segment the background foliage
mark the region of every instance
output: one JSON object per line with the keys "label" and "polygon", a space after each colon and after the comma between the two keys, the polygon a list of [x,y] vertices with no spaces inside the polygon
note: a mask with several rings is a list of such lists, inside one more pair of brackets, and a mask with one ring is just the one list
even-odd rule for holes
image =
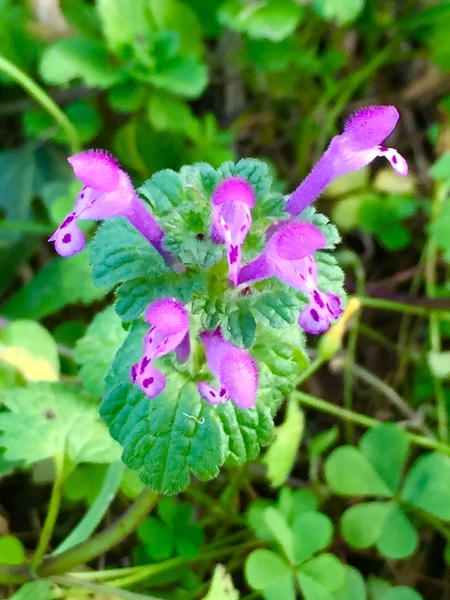
{"label": "background foliage", "polygon": [[[16,600],[62,598],[280,599],[331,600],[446,600],[450,595],[448,572],[450,531],[450,455],[448,415],[450,404],[450,235],[450,137],[450,1],[310,0],[16,0],[0,0],[0,478],[0,579],[2,597]],[[287,338],[283,348],[269,334],[255,346],[254,355],[265,362],[263,396],[276,404],[289,396],[277,418],[274,438],[263,426],[261,439],[252,438],[256,424],[248,422],[248,441],[232,440],[229,456],[217,479],[207,484],[189,476],[187,463],[172,465],[188,487],[182,495],[160,499],[145,491],[134,470],[122,466],[119,449],[98,414],[106,375],[117,350],[130,353],[143,332],[121,326],[140,315],[154,290],[143,260],[111,265],[111,257],[99,255],[92,269],[86,251],[70,259],[57,258],[46,240],[69,210],[79,189],[66,162],[67,155],[88,147],[104,147],[117,155],[137,187],[157,172],[204,160],[217,169],[225,162],[251,157],[261,159],[275,177],[272,194],[287,193],[303,179],[349,114],[363,105],[396,104],[402,118],[390,141],[409,161],[411,174],[402,181],[380,164],[334,181],[317,205],[337,225],[344,238],[338,256],[350,295],[357,295],[363,310],[345,322],[349,335],[342,341],[343,327],[309,342],[309,350]],[[226,315],[230,339],[239,346],[248,346],[256,328],[247,324],[271,314],[264,305],[230,313],[216,300],[206,309],[212,324],[219,314]],[[176,235],[179,220],[162,193],[158,197],[172,233],[170,243],[195,261],[215,261]],[[120,521],[122,536],[101,538],[130,506],[132,518]],[[105,236],[123,235],[111,221],[99,228],[93,247]],[[191,298],[205,284],[197,273],[185,294]],[[171,281],[156,260],[151,281]],[[189,415],[191,389],[186,388],[179,406]],[[211,449],[205,461],[218,466],[226,460]],[[301,373],[302,382],[298,392],[283,383]],[[155,175],[141,190],[158,189],[162,175]],[[151,248],[129,243],[128,251],[153,253]],[[97,226],[86,222],[87,237],[92,238]],[[119,283],[115,308],[110,288]],[[259,459],[258,446],[271,442]],[[120,353],[112,370],[122,368]],[[127,530],[134,534],[118,545]]]}

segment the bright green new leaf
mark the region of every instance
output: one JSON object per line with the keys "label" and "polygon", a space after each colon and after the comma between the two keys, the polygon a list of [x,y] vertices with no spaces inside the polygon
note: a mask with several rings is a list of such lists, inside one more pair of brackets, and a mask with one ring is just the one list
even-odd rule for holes
{"label": "bright green new leaf", "polygon": [[247,3],[240,0],[229,0],[219,9],[219,19],[225,24],[238,31],[247,33],[250,37],[278,41],[282,40],[292,34],[303,18],[303,8],[293,0],[270,0],[270,2],[261,2]]}
{"label": "bright green new leaf", "polygon": [[2,310],[4,315],[13,318],[27,318],[40,319],[59,310],[65,306],[78,303],[89,304],[105,296],[105,288],[95,286],[92,282],[92,270],[88,262],[88,256],[86,252],[82,252],[72,257],[68,258],[57,257],[48,263],[5,304]]}
{"label": "bright green new leaf", "polygon": [[392,423],[384,423],[367,431],[362,437],[359,444],[362,454],[366,457],[377,473],[392,492],[395,492],[399,484],[402,469],[407,458],[408,450],[408,440],[406,432],[398,426]]}
{"label": "bright green new leaf", "polygon": [[148,0],[133,0],[132,3],[127,0],[96,0],[96,7],[101,20],[104,35],[110,49],[116,52],[127,46],[131,47],[142,39],[151,34],[152,30],[149,23],[148,4]]}
{"label": "bright green new leaf", "polygon": [[347,0],[343,2],[340,0],[313,0],[312,5],[315,10],[320,17],[328,21],[335,21],[339,26],[354,21],[360,14],[365,4],[365,0]]}
{"label": "bright green new leaf", "polygon": [[444,380],[450,378],[450,352],[429,351],[427,354],[427,359],[428,365],[430,369],[434,376],[440,379]]}
{"label": "bright green new leaf", "polygon": [[137,531],[137,535],[141,541],[145,542],[147,554],[154,560],[159,561],[169,558],[172,554],[174,543],[174,537],[172,529],[165,523],[159,519],[152,516],[150,516],[140,525]]}
{"label": "bright green new leaf", "polygon": [[[258,549],[251,552],[246,561],[244,569],[246,579],[248,583],[253,589],[262,590],[269,588],[274,588],[278,585],[282,584],[284,580],[291,580],[291,571],[289,566],[276,554],[270,550],[262,549]],[[287,596],[285,600],[291,600]],[[295,599],[295,594],[291,596]]]}
{"label": "bright green new leaf", "polygon": [[55,381],[59,378],[59,360],[57,344],[49,332],[37,322],[29,320],[18,320],[7,325],[0,333],[0,360],[11,365],[21,372],[26,381],[42,380]]}
{"label": "bright green new leaf", "polygon": [[318,505],[317,497],[315,495],[310,489],[292,490],[288,487],[283,487],[280,492],[278,500],[279,508],[280,512],[284,515],[291,526],[296,517],[302,513],[307,512],[317,511]]}
{"label": "bright green new leaf", "polygon": [[345,567],[334,554],[328,553],[323,553],[309,560],[301,565],[300,571],[318,583],[331,592],[336,592],[344,585],[347,573]]}
{"label": "bright green new leaf", "polygon": [[208,593],[202,600],[239,600],[239,593],[234,587],[232,579],[225,569],[222,565],[217,565],[215,568],[214,573]]}
{"label": "bright green new leaf", "polygon": [[444,252],[446,260],[450,260],[450,238],[448,234],[450,227],[450,199],[446,198],[442,205],[438,216],[429,226],[429,233],[432,238]]}
{"label": "bright green new leaf", "polygon": [[272,486],[277,487],[283,484],[291,472],[303,434],[304,426],[304,414],[295,400],[290,400],[287,406],[285,421],[279,426],[275,430],[276,437],[263,459],[267,469],[267,473]]}
{"label": "bright green new leaf", "polygon": [[79,375],[83,381],[86,391],[94,396],[102,396],[104,389],[104,379],[117,351],[127,335],[118,316],[112,307],[108,307],[96,316],[88,328],[84,337],[78,341],[75,350],[75,359],[81,366]]}
{"label": "bright green new leaf", "polygon": [[450,176],[450,152],[447,152],[436,161],[430,169],[430,174],[433,179],[445,181],[449,180]]}
{"label": "bright green new leaf", "polygon": [[36,382],[25,388],[7,391],[2,396],[3,404],[9,410],[0,414],[0,445],[5,447],[5,459],[21,461],[29,465],[46,458],[67,456],[73,465],[83,462],[111,462],[119,458],[119,448],[113,441],[98,416],[98,408],[89,398],[69,386],[57,383]]}
{"label": "bright green new leaf", "polygon": [[309,446],[309,454],[311,459],[315,459],[321,455],[333,445],[334,445],[337,440],[339,436],[339,428],[335,426],[319,434],[312,439]]}
{"label": "bright green new leaf", "polygon": [[202,30],[197,15],[197,11],[192,10],[188,3],[182,2],[178,0],[145,0],[150,8],[152,14],[152,18],[160,30],[175,30],[179,37],[179,52],[183,55],[193,55],[200,58],[203,52]]}
{"label": "bright green new leaf", "polygon": [[159,90],[154,90],[151,96],[148,105],[148,117],[150,122],[157,131],[164,131],[168,130],[179,131],[183,131],[191,127],[193,122],[195,122],[195,118],[187,104],[182,100],[172,94]]}
{"label": "bright green new leaf", "polygon": [[329,545],[331,541],[333,533],[333,526],[329,518],[322,513],[314,511],[309,512],[304,512],[295,517],[292,526],[292,530],[294,538],[294,560],[297,565],[311,558],[317,552],[323,549]]}
{"label": "bright green new leaf", "polygon": [[19,565],[25,562],[26,559],[24,546],[19,539],[11,535],[4,535],[0,537],[0,564],[15,565]]}
{"label": "bright green new leaf", "polygon": [[207,66],[192,56],[177,56],[163,66],[159,72],[149,75],[148,78],[151,83],[157,87],[187,98],[197,98],[204,90],[208,82]]}
{"label": "bright green new leaf", "polygon": [[408,474],[405,482],[402,494],[402,498],[406,501],[418,507],[443,520],[450,520],[450,458],[438,453],[431,453],[419,458],[414,464]]}
{"label": "bright green new leaf", "polygon": [[338,493],[344,495],[383,496],[390,497],[392,492],[366,457],[357,449],[351,446],[342,446],[332,452],[325,465],[325,474],[328,484]]}

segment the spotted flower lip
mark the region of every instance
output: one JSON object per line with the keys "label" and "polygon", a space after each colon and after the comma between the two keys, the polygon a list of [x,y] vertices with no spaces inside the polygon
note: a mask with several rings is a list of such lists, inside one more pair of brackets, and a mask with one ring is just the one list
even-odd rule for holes
{"label": "spotted flower lip", "polygon": [[362,108],[353,114],[346,122],[343,133],[334,137],[317,164],[306,178],[289,198],[286,209],[292,216],[297,216],[316,199],[329,183],[338,176],[363,168],[377,157],[385,157],[397,173],[402,176],[406,176],[408,172],[408,166],[406,161],[395,149],[386,147],[383,143],[393,130],[398,122],[399,114],[395,106],[385,106],[379,105]]}
{"label": "spotted flower lip", "polygon": [[226,243],[229,268],[229,279],[236,286],[241,263],[241,247],[251,226],[251,210],[255,203],[255,194],[251,185],[244,179],[237,177],[229,177],[217,185],[212,195],[212,223],[211,238],[216,242]]}
{"label": "spotted flower lip", "polygon": [[200,337],[205,349],[207,362],[214,376],[219,382],[219,389],[215,388],[206,382],[202,381],[198,383],[198,390],[200,395],[204,400],[213,405],[226,402],[231,399],[238,408],[250,408],[255,406],[259,378],[256,361],[244,350],[236,347],[230,342],[224,339],[219,328],[212,332],[202,332]]}
{"label": "spotted flower lip", "polygon": [[317,280],[317,266],[312,255],[317,250],[326,246],[326,241],[320,230],[311,223],[300,221],[288,221],[277,224],[272,229],[266,248],[262,254],[253,261],[242,268],[239,278],[239,284],[259,280],[274,276],[288,285],[305,293],[309,299],[307,306],[302,310],[298,322],[301,327],[309,333],[315,334],[322,333],[328,329],[332,320],[338,319],[342,312],[341,302],[339,297],[328,292],[323,292],[318,289]]}
{"label": "spotted flower lip", "polygon": [[163,391],[166,385],[165,376],[153,365],[153,361],[157,358],[165,355],[174,349],[182,362],[189,357],[189,316],[185,307],[179,302],[172,298],[162,298],[150,304],[146,312],[145,321],[152,324],[144,339],[144,346],[143,355],[139,362],[132,366],[130,375],[132,382],[137,384],[149,398],[153,398]]}
{"label": "spotted flower lip", "polygon": [[78,219],[86,219],[101,220],[113,217],[124,216],[143,236],[147,238],[166,260],[170,260],[171,256],[162,246],[164,234],[161,228],[137,195],[127,174],[123,171],[114,157],[104,150],[87,150],[69,157],[68,161],[71,165],[77,178],[83,183],[83,187],[77,197],[73,211],[66,218],[49,240],[55,243],[55,249],[62,257],[69,257],[75,255],[83,249],[86,243],[84,234],[77,225]]}

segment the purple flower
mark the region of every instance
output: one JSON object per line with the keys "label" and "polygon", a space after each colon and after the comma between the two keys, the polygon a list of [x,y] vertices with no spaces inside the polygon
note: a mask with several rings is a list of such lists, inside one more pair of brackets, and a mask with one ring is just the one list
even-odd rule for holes
{"label": "purple flower", "polygon": [[255,196],[252,186],[246,181],[238,177],[229,177],[220,183],[214,190],[212,197],[213,208],[212,213],[212,227],[211,236],[214,242],[226,242],[229,267],[229,278],[233,284],[237,286],[237,279],[241,264],[241,247],[251,226],[251,209],[255,203]]}
{"label": "purple flower", "polygon": [[167,260],[171,255],[162,248],[163,231],[138,197],[127,174],[122,170],[113,156],[104,150],[87,150],[73,156],[68,159],[78,179],[83,183],[83,187],[77,197],[73,211],[66,218],[49,240],[55,243],[55,249],[61,256],[68,257],[80,252],[85,247],[85,236],[76,223],[78,219],[88,219],[99,220],[119,216],[125,216],[135,228],[154,245],[154,246]]}
{"label": "purple flower", "polygon": [[198,390],[201,397],[209,403],[214,405],[232,399],[236,406],[240,408],[250,408],[255,406],[256,396],[258,385],[258,372],[255,360],[244,350],[236,347],[224,339],[219,329],[212,332],[202,332],[200,337],[204,345],[208,364],[213,374],[219,383],[219,390],[203,381],[198,383]]}
{"label": "purple flower", "polygon": [[166,385],[165,376],[157,369],[152,364],[155,359],[175,350],[181,361],[187,360],[189,353],[189,314],[182,304],[171,298],[162,298],[152,303],[147,310],[145,319],[151,326],[144,339],[143,358],[131,368],[131,380],[139,386],[149,398],[153,398],[163,391]]}
{"label": "purple flower", "polygon": [[280,280],[294,288],[302,291],[308,295],[309,301],[306,307],[301,312],[298,323],[306,331],[313,334],[321,333],[327,330],[332,319],[337,319],[343,312],[339,296],[326,292],[321,292],[317,286],[317,266],[312,255],[317,249],[322,248],[326,245],[326,241],[319,229],[310,223],[299,221],[286,221],[277,224],[268,230],[269,239],[265,250],[261,255],[241,269],[239,277],[240,284],[264,279],[271,276],[275,276]]}
{"label": "purple flower", "polygon": [[331,141],[327,149],[311,172],[290,197],[286,209],[293,216],[299,215],[306,207],[310,205],[333,179],[343,174],[363,168],[377,157],[384,156],[399,175],[406,176],[408,171],[406,160],[394,149],[386,147],[382,143],[388,137],[395,127],[400,115],[394,106],[373,106],[359,110],[347,121],[342,134],[334,137]]}

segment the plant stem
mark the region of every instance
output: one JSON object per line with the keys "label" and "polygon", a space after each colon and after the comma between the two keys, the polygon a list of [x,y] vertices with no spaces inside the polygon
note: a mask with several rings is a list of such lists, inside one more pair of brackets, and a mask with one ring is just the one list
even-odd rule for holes
{"label": "plant stem", "polygon": [[390,310],[406,314],[410,314],[419,316],[428,317],[432,309],[426,307],[418,306],[400,302],[378,298],[373,298],[365,296],[357,296],[363,307],[379,308],[380,309]]}
{"label": "plant stem", "polygon": [[145,595],[124,590],[111,588],[110,586],[89,581],[73,576],[54,576],[49,579],[55,583],[70,588],[78,588],[95,592],[100,595],[104,595],[109,598],[116,598],[126,600],[161,600],[161,598],[157,598],[153,596]]}
{"label": "plant stem", "polygon": [[[348,421],[367,428],[375,427],[381,425],[378,420],[345,408],[336,405],[300,391],[295,391],[294,394],[300,404],[331,415],[343,420]],[[450,456],[450,446],[435,439],[406,432],[410,442],[424,448],[436,450]]]}
{"label": "plant stem", "polygon": [[305,381],[319,369],[324,363],[324,359],[318,355],[308,366],[305,370],[301,373],[297,382],[297,386],[301,385]]}
{"label": "plant stem", "polygon": [[81,147],[79,135],[77,130],[62,110],[44,90],[28,75],[2,55],[0,55],[0,70],[7,74],[19,84],[62,128],[66,134],[73,154],[79,151]]}
{"label": "plant stem", "polygon": [[124,515],[108,528],[99,534],[57,555],[45,559],[37,570],[37,574],[41,577],[47,577],[64,573],[100,555],[118,543],[130,534],[140,523],[159,500],[161,494],[145,489],[137,498]]}
{"label": "plant stem", "polygon": [[30,567],[32,571],[35,571],[42,559],[50,542],[59,511],[63,485],[65,476],[64,469],[64,455],[55,457],[55,476],[48,510],[43,529],[42,529],[37,548],[31,560]]}

